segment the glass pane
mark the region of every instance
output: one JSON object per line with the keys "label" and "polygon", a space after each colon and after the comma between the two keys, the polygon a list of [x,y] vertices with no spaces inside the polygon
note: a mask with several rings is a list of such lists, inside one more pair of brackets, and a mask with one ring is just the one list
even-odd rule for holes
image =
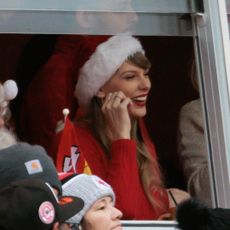
{"label": "glass pane", "polygon": [[[123,32],[127,32],[137,35],[152,35],[147,37],[141,36],[140,38],[150,54],[151,60],[154,64],[154,87],[157,86],[152,95],[149,106],[150,114],[147,118],[147,123],[154,127],[150,132],[154,138],[162,156],[161,160],[165,162],[164,169],[167,170],[167,186],[178,187],[185,189],[184,181],[181,177],[180,171],[178,174],[171,173],[174,169],[172,165],[171,159],[164,159],[169,157],[173,158],[176,154],[176,143],[177,121],[179,110],[184,103],[198,96],[190,86],[190,79],[185,77],[187,74],[187,67],[191,57],[192,43],[192,31],[189,14],[188,1],[171,0],[165,1],[155,1],[151,0],[133,1],[88,1],[84,0],[78,1],[75,0],[66,2],[60,1],[7,1],[0,0],[0,16],[1,20],[0,27],[0,33],[6,33],[6,37],[2,35],[1,40],[11,38],[8,48],[21,38],[15,33],[22,34],[27,33],[19,44],[23,48],[30,39],[36,34],[45,34],[46,38],[50,39],[49,34],[78,34],[82,35],[109,34],[114,34]],[[16,56],[17,60],[12,59],[10,49],[8,51],[8,58],[13,64],[15,69],[8,67],[14,77],[16,66],[20,66],[20,55]],[[32,59],[28,59],[24,70],[32,70],[31,77],[34,78],[40,69],[36,66],[36,71],[33,70]],[[51,57],[52,50],[54,46],[52,46],[49,53],[45,59],[40,62],[41,66]],[[158,228],[174,229],[175,223],[171,225],[160,226],[158,223]],[[7,71],[3,70],[2,78],[8,79]],[[2,55],[2,61],[7,62],[6,55]],[[40,51],[42,47],[33,45],[33,47]],[[166,103],[159,102],[159,97],[164,100]],[[165,130],[169,130],[168,127],[172,128],[166,134]],[[166,36],[183,36],[179,37],[164,37]],[[169,105],[165,112],[165,104]],[[168,156],[168,152],[172,153],[170,157]],[[26,75],[21,75],[24,80]],[[153,106],[155,102],[158,106]],[[9,36],[7,33],[13,33]],[[162,123],[164,127],[162,130]]]}
{"label": "glass pane", "polygon": [[230,0],[226,0],[226,4],[227,14],[230,14]]}
{"label": "glass pane", "polygon": [[58,0],[42,0],[38,1],[20,0],[12,0],[10,1],[0,0],[0,8],[4,10],[12,10],[16,11],[23,10],[42,10],[49,11],[47,10],[58,11],[99,11],[106,12],[104,11],[119,12],[130,12],[134,11],[139,12],[144,12],[148,13],[152,12],[163,13],[189,13],[189,5],[188,0],[142,0],[143,1],[137,0],[93,0],[95,1],[89,0],[70,0],[66,1]]}
{"label": "glass pane", "polygon": [[136,35],[176,35],[191,36],[191,27],[189,23],[189,17],[183,17],[190,12],[187,1],[154,1],[118,0],[114,1],[102,0],[92,1],[74,0],[64,4],[62,0],[44,1],[25,1],[21,0],[8,1],[0,0],[0,33],[16,33],[61,34],[113,34],[125,32],[130,32]]}
{"label": "glass pane", "polygon": [[92,12],[88,13],[84,12],[77,13],[73,12],[37,11],[22,11],[14,13],[5,11],[0,15],[2,18],[0,25],[0,33],[27,33],[50,34],[114,34],[124,32],[130,32],[135,35],[169,35],[174,36],[178,35],[185,36],[192,36],[191,26],[187,18],[183,18],[182,15],[172,14],[157,14],[135,13],[136,12],[129,13],[106,13]]}

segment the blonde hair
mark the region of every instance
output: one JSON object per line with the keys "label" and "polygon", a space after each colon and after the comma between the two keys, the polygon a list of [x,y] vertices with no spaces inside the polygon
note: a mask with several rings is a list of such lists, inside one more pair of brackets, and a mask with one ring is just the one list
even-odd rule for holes
{"label": "blonde hair", "polygon": [[[143,187],[146,194],[154,209],[157,208],[161,208],[166,211],[167,205],[162,202],[162,201],[154,199],[153,195],[154,191],[158,190],[162,190],[163,186],[163,182],[161,173],[157,159],[153,158],[153,157],[148,150],[144,142],[137,120],[132,119],[131,124],[132,122],[131,137],[132,139],[136,140],[137,152],[137,160],[139,172]],[[93,131],[96,137],[99,141],[106,155],[110,158],[110,142],[107,136],[105,131],[106,129],[104,120],[103,115],[101,109],[101,102],[99,98],[95,97],[91,101],[91,111],[87,114],[89,115],[82,120],[90,120],[93,125]],[[143,54],[139,52],[131,56],[127,60],[127,62],[131,63],[143,69],[148,69],[152,66],[149,61]]]}

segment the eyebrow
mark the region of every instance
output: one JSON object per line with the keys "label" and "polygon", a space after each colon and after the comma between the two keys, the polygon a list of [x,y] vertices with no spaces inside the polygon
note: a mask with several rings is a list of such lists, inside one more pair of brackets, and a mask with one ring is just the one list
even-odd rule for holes
{"label": "eyebrow", "polygon": [[[103,198],[98,201],[103,202],[107,203],[107,202],[106,198]],[[112,202],[112,197],[109,197],[109,200],[107,201]]]}
{"label": "eyebrow", "polygon": [[136,73],[136,71],[130,71],[132,70],[128,71],[125,71],[120,74],[132,73]]}
{"label": "eyebrow", "polygon": [[[129,71],[125,71],[119,74],[122,75],[129,73],[133,73],[134,74],[138,72],[139,71],[133,70],[127,70]],[[145,69],[144,72],[144,74],[148,74],[149,73],[149,69]]]}

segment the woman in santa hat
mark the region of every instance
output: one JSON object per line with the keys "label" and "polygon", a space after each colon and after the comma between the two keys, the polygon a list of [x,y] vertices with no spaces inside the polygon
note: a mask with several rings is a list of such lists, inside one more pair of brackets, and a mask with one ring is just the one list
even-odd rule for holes
{"label": "woman in santa hat", "polygon": [[151,86],[151,82],[148,73],[150,68],[150,64],[140,43],[136,38],[126,35],[117,35],[112,37],[104,37],[101,41],[91,43],[91,53],[88,51],[86,60],[81,69],[78,82],[76,83],[75,94],[79,105],[84,111],[83,115],[77,117],[75,121],[75,125],[78,137],[79,149],[84,155],[92,172],[107,181],[114,189],[117,199],[117,206],[124,214],[124,219],[147,220],[152,220],[161,218],[167,216],[171,209],[175,208],[176,204],[188,197],[188,193],[175,188],[167,189],[164,188],[163,181],[157,159],[157,154],[154,145],[151,141],[141,119],[146,115],[146,103]]}

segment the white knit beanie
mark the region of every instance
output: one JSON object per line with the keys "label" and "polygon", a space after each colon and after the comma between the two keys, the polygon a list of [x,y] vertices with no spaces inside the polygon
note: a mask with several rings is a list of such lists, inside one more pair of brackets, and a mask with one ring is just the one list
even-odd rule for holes
{"label": "white knit beanie", "polygon": [[96,94],[99,90],[112,76],[116,71],[124,62],[130,56],[131,56],[137,52],[145,53],[139,41],[135,38],[129,35],[117,35],[111,37],[104,42],[99,44],[96,49],[93,53],[85,63],[81,69],[78,81],[75,88],[75,95],[78,100],[79,105],[84,107],[88,107],[90,101]]}
{"label": "white knit beanie", "polygon": [[94,175],[80,174],[76,175],[65,182],[62,187],[63,191],[63,195],[73,196],[81,198],[84,202],[84,208],[78,213],[65,222],[69,223],[73,223],[80,224],[80,223],[83,218],[85,214],[96,201],[104,197],[108,196],[112,197],[113,203],[115,203],[115,195],[111,186],[100,178]]}

